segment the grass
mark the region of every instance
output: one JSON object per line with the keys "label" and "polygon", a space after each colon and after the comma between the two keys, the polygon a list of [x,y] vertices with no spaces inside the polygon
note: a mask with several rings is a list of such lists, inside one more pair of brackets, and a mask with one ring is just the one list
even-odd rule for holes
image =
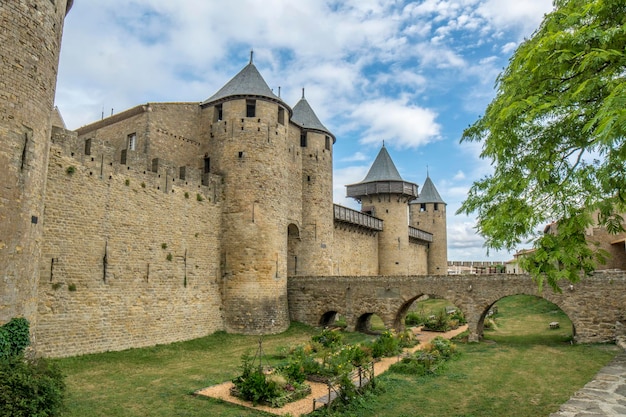
{"label": "grass", "polygon": [[[448,364],[439,376],[415,378],[386,373],[380,380],[385,389],[384,394],[369,396],[341,416],[453,416],[457,417],[498,416],[521,417],[547,415],[553,412],[615,355],[619,349],[611,345],[570,345],[571,324],[565,315],[553,305],[535,297],[515,296],[499,300],[495,330],[486,332],[486,341],[478,344],[459,343],[460,358]],[[238,375],[241,355],[246,352],[255,353],[258,346],[258,337],[219,333],[191,341],[146,348],[61,359],[57,361],[67,375],[68,395],[66,416],[264,416],[263,412],[191,395],[195,390],[226,381]],[[280,360],[278,352],[309,339],[317,330],[295,323],[285,334],[263,337],[263,347],[268,362],[275,363]],[[346,339],[363,340],[371,336],[349,334]],[[561,329],[549,330],[550,321],[560,321]]]}

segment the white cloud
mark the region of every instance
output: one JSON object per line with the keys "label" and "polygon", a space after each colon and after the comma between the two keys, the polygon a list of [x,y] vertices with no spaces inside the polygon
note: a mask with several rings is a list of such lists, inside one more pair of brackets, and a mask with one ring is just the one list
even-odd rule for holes
{"label": "white cloud", "polygon": [[360,142],[366,144],[381,144],[385,140],[399,148],[414,148],[439,139],[441,126],[436,122],[437,114],[432,110],[408,104],[403,100],[394,100],[386,98],[380,98],[359,103],[351,114],[352,118],[359,120],[364,129]]}

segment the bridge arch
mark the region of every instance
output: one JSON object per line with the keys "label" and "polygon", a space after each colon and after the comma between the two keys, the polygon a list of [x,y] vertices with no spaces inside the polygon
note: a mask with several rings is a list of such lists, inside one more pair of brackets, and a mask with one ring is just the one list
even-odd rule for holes
{"label": "bridge arch", "polygon": [[333,310],[323,313],[319,321],[319,326],[324,327],[332,326],[335,322],[338,314],[338,312],[334,310]]}
{"label": "bridge arch", "polygon": [[568,316],[572,323],[575,343],[599,343],[614,342],[618,336],[626,335],[626,272],[600,272],[590,276],[583,277],[579,283],[560,282],[560,292],[547,287],[540,290],[534,280],[528,275],[496,274],[492,275],[408,276],[297,276],[288,278],[288,302],[291,320],[317,326],[321,318],[326,312],[335,311],[346,317],[347,329],[353,331],[360,317],[367,313],[378,314],[388,328],[398,328],[403,325],[402,320],[410,303],[421,294],[433,294],[448,300],[463,312],[468,323],[470,341],[478,341],[483,336],[485,316],[493,304],[504,297],[520,294],[539,296],[555,304]]}
{"label": "bridge arch", "polygon": [[405,330],[405,320],[409,311],[416,301],[425,296],[430,297],[427,299],[438,299],[447,301],[448,305],[452,305],[465,315],[465,312],[462,305],[460,305],[460,301],[450,297],[449,293],[446,297],[440,293],[427,292],[429,293],[420,293],[411,297],[400,305],[395,316],[393,323],[393,329],[398,332]]}

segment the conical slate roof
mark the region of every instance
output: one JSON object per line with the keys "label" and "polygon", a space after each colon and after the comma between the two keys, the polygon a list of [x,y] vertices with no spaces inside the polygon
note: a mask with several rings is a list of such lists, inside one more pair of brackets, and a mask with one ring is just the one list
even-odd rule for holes
{"label": "conical slate roof", "polygon": [[333,141],[335,141],[335,137],[320,121],[304,96],[304,88],[302,97],[293,108],[292,122],[303,128],[316,130],[324,132],[333,137]]}
{"label": "conical slate roof", "polygon": [[418,193],[418,188],[416,184],[403,180],[384,145],[379,153],[364,180],[359,183],[347,185],[347,196],[359,199],[367,195],[382,194],[401,194],[410,197],[417,197]]}
{"label": "conical slate roof", "polygon": [[253,63],[251,58],[249,64],[245,67],[227,83],[216,93],[201,104],[204,105],[220,101],[226,98],[236,96],[250,96],[263,97],[274,101],[283,102],[280,98],[273,93]]}
{"label": "conical slate roof", "polygon": [[415,204],[424,203],[441,203],[446,204],[438,192],[429,176],[427,178],[422,188],[422,190],[418,198],[411,202]]}

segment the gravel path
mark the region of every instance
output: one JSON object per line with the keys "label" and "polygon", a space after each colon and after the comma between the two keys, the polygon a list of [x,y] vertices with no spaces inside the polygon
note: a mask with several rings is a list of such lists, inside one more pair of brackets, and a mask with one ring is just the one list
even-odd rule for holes
{"label": "gravel path", "polygon": [[[313,399],[321,397],[328,393],[327,385],[323,383],[307,382],[311,387],[312,392],[305,398],[288,404],[281,408],[275,408],[259,405],[253,407],[251,403],[230,395],[230,389],[233,385],[232,382],[226,382],[221,384],[205,388],[196,392],[196,394],[219,399],[246,407],[253,408],[277,415],[283,415],[290,414],[293,416],[299,416],[313,412]],[[447,338],[451,338],[461,333],[467,329],[466,325],[454,330],[445,333],[437,332],[429,332],[416,329],[416,336],[420,344],[410,349],[404,350],[412,352],[420,349],[428,342],[438,336]],[[390,358],[384,358],[374,364],[374,374],[377,376],[388,370],[389,367],[398,360],[395,356]]]}

